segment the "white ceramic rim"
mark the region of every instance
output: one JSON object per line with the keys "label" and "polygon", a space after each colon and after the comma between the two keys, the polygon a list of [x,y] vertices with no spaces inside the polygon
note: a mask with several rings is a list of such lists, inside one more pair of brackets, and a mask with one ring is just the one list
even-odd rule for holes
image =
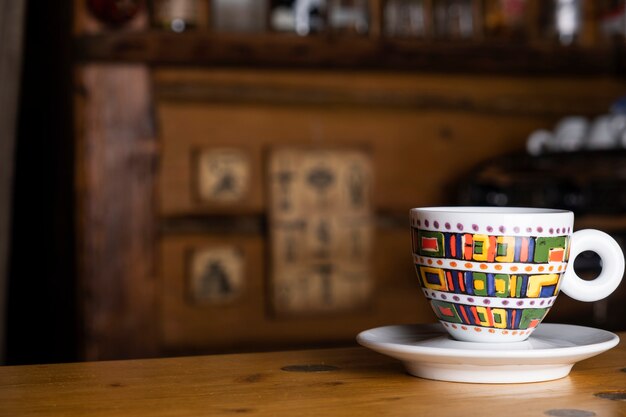
{"label": "white ceramic rim", "polygon": [[545,208],[512,207],[452,206],[415,207],[410,210],[411,227],[433,231],[448,232],[479,233],[493,235],[531,236],[548,236],[571,235],[573,231],[574,213],[568,210]]}
{"label": "white ceramic rim", "polygon": [[571,211],[562,209],[542,208],[520,207],[505,207],[483,206],[433,206],[431,207],[420,207],[410,209],[411,213],[417,213],[422,212],[435,213],[466,214],[470,215],[481,214],[508,214],[513,215],[536,214],[548,215],[551,214],[563,214],[572,213]]}

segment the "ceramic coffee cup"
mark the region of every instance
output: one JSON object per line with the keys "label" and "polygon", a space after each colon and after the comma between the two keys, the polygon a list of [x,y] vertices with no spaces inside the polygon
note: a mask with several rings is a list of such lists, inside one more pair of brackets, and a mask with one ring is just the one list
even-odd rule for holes
{"label": "ceramic coffee cup", "polygon": [[[429,207],[411,209],[410,216],[414,264],[423,292],[439,320],[454,339],[465,341],[480,342],[515,342],[527,339],[544,318],[553,305],[560,290],[575,299],[582,301],[596,301],[608,296],[618,287],[624,272],[624,256],[617,242],[606,233],[596,230],[573,231],[574,214],[565,210],[529,208],[475,207]],[[574,272],[573,261],[583,251],[591,251],[598,254],[602,262],[602,272],[593,280],[583,280]]]}

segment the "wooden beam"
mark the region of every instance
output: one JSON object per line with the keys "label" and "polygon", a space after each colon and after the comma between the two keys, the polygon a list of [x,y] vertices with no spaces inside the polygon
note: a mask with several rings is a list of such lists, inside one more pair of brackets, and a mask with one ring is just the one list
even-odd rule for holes
{"label": "wooden beam", "polygon": [[625,80],[600,77],[513,77],[507,76],[471,77],[460,75],[386,73],[367,71],[352,73],[325,71],[261,71],[238,69],[220,69],[206,70],[184,69],[156,69],[153,73],[154,96],[159,102],[241,104],[287,106],[346,106],[362,108],[374,108],[398,111],[409,110],[433,110],[456,111],[477,114],[515,116],[561,117],[567,114],[594,115],[605,113],[615,98],[626,93]]}
{"label": "wooden beam", "polygon": [[540,45],[516,44],[501,42],[433,42],[408,39],[357,37],[344,37],[334,34],[306,37],[287,34],[257,34],[253,37],[245,34],[221,34],[201,31],[179,34],[162,31],[141,31],[137,32],[116,32],[79,36],[76,41],[77,59],[85,61],[126,62],[196,66],[275,68],[307,68],[352,70],[357,69],[459,72],[473,73],[587,75],[624,75],[620,56],[624,51],[624,44],[620,42],[600,47],[586,48],[577,46],[565,47],[550,44]]}
{"label": "wooden beam", "polygon": [[84,339],[84,359],[97,360],[105,359],[155,356],[157,347],[156,336],[157,332],[155,295],[157,288],[154,260],[156,239],[154,219],[154,198],[157,156],[156,135],[151,111],[152,105],[148,68],[141,65],[88,65],[78,69],[78,85],[77,112],[78,116],[77,146],[79,297],[82,311]]}

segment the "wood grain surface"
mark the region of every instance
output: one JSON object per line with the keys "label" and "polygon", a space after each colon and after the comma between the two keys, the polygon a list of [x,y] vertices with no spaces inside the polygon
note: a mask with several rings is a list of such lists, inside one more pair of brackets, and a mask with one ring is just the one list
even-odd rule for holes
{"label": "wood grain surface", "polygon": [[453,383],[421,379],[407,375],[399,362],[362,348],[354,348],[190,357],[163,359],[25,366],[0,368],[0,416],[20,417],[25,416],[123,416],[127,417],[194,416],[349,416],[372,415],[397,416],[546,416],[626,416],[626,345],[623,341],[619,346],[603,354],[576,364],[568,377],[548,382],[503,385]]}

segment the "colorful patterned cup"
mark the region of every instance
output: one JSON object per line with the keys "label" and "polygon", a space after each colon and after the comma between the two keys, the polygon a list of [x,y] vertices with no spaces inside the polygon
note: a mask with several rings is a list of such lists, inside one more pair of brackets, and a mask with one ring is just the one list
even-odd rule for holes
{"label": "colorful patterned cup", "polygon": [[[574,213],[564,210],[524,208],[465,207],[429,207],[410,210],[413,256],[416,270],[423,292],[441,323],[454,339],[476,342],[512,342],[525,340],[541,322],[553,305],[560,289],[572,298],[582,301],[596,301],[608,296],[618,287],[624,272],[624,256],[617,242],[606,233],[596,230],[584,230],[573,232]],[[602,271],[596,279],[589,281],[581,279],[574,271],[573,262],[568,267],[568,259],[575,259],[582,251],[594,251],[602,259]]]}

